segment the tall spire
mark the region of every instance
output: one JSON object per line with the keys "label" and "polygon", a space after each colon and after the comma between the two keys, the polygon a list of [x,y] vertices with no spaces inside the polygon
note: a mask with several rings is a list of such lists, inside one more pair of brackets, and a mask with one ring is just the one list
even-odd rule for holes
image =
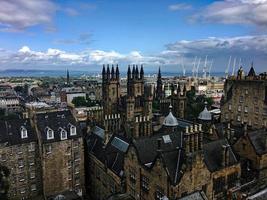
{"label": "tall spire", "polygon": [[112,64],[111,74],[111,78],[114,79],[115,77],[114,66]]}
{"label": "tall spire", "polygon": [[158,75],[158,79],[161,79],[161,70],[159,66]]}
{"label": "tall spire", "polygon": [[117,63],[116,70],[116,79],[119,79],[119,68]]}
{"label": "tall spire", "polygon": [[103,81],[106,77],[105,65],[103,63],[102,74],[102,79]]}
{"label": "tall spire", "polygon": [[136,65],[135,77],[137,81],[139,78],[139,74],[138,65]]}
{"label": "tall spire", "polygon": [[140,79],[143,79],[144,78],[144,74],[143,65],[141,65],[140,74]]}
{"label": "tall spire", "polygon": [[69,86],[70,85],[70,81],[69,70],[67,68],[67,85]]}
{"label": "tall spire", "polygon": [[135,65],[133,65],[132,74],[132,78],[135,79]]}
{"label": "tall spire", "polygon": [[128,66],[128,70],[127,74],[128,82],[131,78],[131,69],[129,64]]}
{"label": "tall spire", "polygon": [[110,72],[109,63],[107,66],[107,79],[110,79]]}

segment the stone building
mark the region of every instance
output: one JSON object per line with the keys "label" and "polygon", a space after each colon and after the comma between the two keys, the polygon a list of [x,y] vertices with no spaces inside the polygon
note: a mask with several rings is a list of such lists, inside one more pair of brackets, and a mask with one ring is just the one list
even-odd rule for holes
{"label": "stone building", "polygon": [[107,199],[111,195],[125,192],[124,189],[124,156],[128,149],[129,145],[129,141],[121,135],[114,135],[110,138],[107,138],[107,135],[103,129],[97,126],[95,126],[90,134],[86,138],[86,149],[87,169],[86,180],[88,181],[87,188],[88,192],[92,199],[103,200]]}
{"label": "stone building", "polygon": [[235,186],[236,182],[240,176],[240,166],[231,147],[226,140],[219,140],[203,145],[203,135],[202,126],[197,124],[175,118],[170,111],[164,121],[162,129],[151,137],[140,138],[133,141],[126,155],[124,167],[126,180],[126,192],[136,199],[152,200],[156,199],[160,200],[164,197],[171,199],[176,199],[188,195],[197,191],[202,191],[207,195],[208,199],[221,199],[226,197],[227,190]]}
{"label": "stone building", "polygon": [[151,135],[152,133],[152,127],[151,123],[152,115],[152,100],[153,98],[150,86],[145,85],[144,80],[144,75],[143,66],[141,66],[140,71],[137,65],[133,65],[132,70],[130,66],[128,67],[127,80],[127,94],[121,97],[120,78],[118,65],[115,71],[113,64],[110,72],[109,64],[107,67],[103,66],[102,75],[102,86],[104,122],[105,130],[110,134],[116,133],[123,129],[127,131],[127,136],[136,138],[140,136]]}
{"label": "stone building", "polygon": [[250,126],[257,128],[267,127],[267,74],[263,73],[258,75],[257,76],[254,70],[253,65],[247,75],[246,75],[242,68],[239,68],[237,76],[233,76],[228,78],[225,83],[224,89],[225,93],[222,100],[222,104],[221,108],[222,114],[221,119],[223,122],[228,121],[232,121],[233,124],[239,124],[246,123]]}
{"label": "stone building", "polygon": [[42,194],[42,185],[40,173],[40,164],[38,155],[39,151],[37,142],[37,138],[35,133],[31,126],[29,119],[12,119],[8,120],[0,120],[0,165],[6,166],[10,170],[9,183],[9,190],[8,195],[10,199],[31,199],[36,198]]}
{"label": "stone building", "polygon": [[241,162],[243,165],[244,171],[242,171],[247,178],[251,177],[251,179],[256,178],[257,178],[266,184],[267,180],[267,133],[266,129],[258,129],[260,130],[248,131],[249,130],[244,131],[244,135],[236,142],[234,146],[235,150],[241,158]]}
{"label": "stone building", "polygon": [[75,191],[77,194],[82,195],[84,191],[84,152],[82,135],[81,131],[70,111],[57,111],[55,112],[51,112],[37,113],[33,118],[33,122],[38,138],[39,148],[42,170],[42,177],[43,193],[45,197],[49,196],[67,191]]}

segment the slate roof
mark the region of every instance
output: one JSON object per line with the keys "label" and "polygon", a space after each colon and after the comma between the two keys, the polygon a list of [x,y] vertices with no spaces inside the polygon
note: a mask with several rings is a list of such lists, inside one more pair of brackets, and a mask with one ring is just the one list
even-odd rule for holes
{"label": "slate roof", "polygon": [[[60,134],[61,128],[65,130],[67,133],[67,138],[69,139],[78,138],[82,136],[82,134],[80,128],[69,110],[68,110],[63,111],[51,112],[37,114],[37,127],[41,134],[41,138],[43,143],[48,143],[61,141]],[[47,131],[48,127],[54,131],[54,139],[51,139],[47,140]],[[76,129],[76,135],[71,136],[70,133],[70,127],[75,125]]]}
{"label": "slate roof", "polygon": [[129,140],[124,137],[120,135],[113,135],[110,139],[106,146],[104,144],[104,138],[93,132],[88,136],[87,135],[86,139],[88,150],[89,153],[94,155],[99,160],[104,164],[118,176],[122,176],[123,174],[123,170],[124,158],[126,154],[129,147]]}
{"label": "slate roof", "polygon": [[195,192],[190,194],[184,197],[177,199],[180,200],[206,200],[208,199],[203,191],[197,191]]}
{"label": "slate roof", "polygon": [[[140,163],[145,166],[149,168],[153,167],[154,163],[156,162],[157,158],[161,158],[164,163],[165,168],[172,184],[175,185],[179,182],[182,175],[181,168],[185,161],[185,154],[182,148],[183,144],[183,140],[181,132],[175,132],[171,134],[158,134],[153,136],[149,138],[143,138],[133,141],[133,144],[137,152]],[[158,142],[159,138],[161,141],[161,147],[159,152],[158,150]],[[167,137],[169,139],[166,139],[166,135]]]}
{"label": "slate roof", "polygon": [[[30,124],[30,120],[28,119],[10,119],[8,120],[0,120],[0,143],[7,143],[7,145],[15,145],[20,144],[33,142],[38,140],[35,133]],[[21,128],[22,126],[26,128],[28,137],[23,139],[21,137]]]}
{"label": "slate roof", "polygon": [[248,76],[256,76],[256,73],[253,66],[252,66],[249,71]]}
{"label": "slate roof", "polygon": [[267,131],[265,129],[262,129],[258,130],[250,132],[247,134],[249,139],[250,140],[252,145],[255,150],[255,151],[258,155],[262,155],[267,153]]}
{"label": "slate roof", "polygon": [[[223,168],[223,161],[222,163],[223,155],[223,145],[230,145],[228,144],[227,140],[223,139],[219,140],[217,140],[206,144],[203,146],[204,154],[204,160],[209,171],[214,172],[219,170]],[[231,166],[238,163],[237,159],[231,147],[229,146],[229,166]]]}

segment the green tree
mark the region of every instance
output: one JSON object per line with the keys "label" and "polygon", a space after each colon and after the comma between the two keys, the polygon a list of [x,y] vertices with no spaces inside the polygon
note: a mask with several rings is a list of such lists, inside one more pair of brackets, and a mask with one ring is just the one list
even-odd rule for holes
{"label": "green tree", "polygon": [[78,96],[80,97],[74,97],[72,101],[72,102],[75,106],[76,107],[80,107],[87,106],[87,102],[88,103],[86,99],[84,97]]}
{"label": "green tree", "polygon": [[187,116],[186,116],[189,120],[193,120],[197,119],[200,113],[204,108],[205,104],[206,101],[208,105],[206,106],[210,107],[213,103],[213,99],[204,95],[202,95],[196,96],[196,93],[194,89],[191,89],[193,90],[187,92],[187,105],[186,112]]}

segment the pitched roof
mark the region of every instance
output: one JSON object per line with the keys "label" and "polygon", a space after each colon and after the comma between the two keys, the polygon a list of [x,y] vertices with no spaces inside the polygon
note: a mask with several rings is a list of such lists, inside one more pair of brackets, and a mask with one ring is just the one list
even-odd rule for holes
{"label": "pitched roof", "polygon": [[[69,139],[81,137],[81,132],[80,128],[69,110],[64,110],[66,111],[49,112],[45,113],[40,113],[36,115],[37,117],[37,127],[41,134],[41,138],[43,143],[47,143],[56,142],[61,140],[60,135],[61,130],[64,129],[67,133],[67,138]],[[47,129],[52,129],[54,132],[54,139],[47,139]],[[70,127],[75,125],[76,129],[76,135],[70,135]]]}
{"label": "pitched roof", "polygon": [[[6,120],[0,120],[0,128],[1,132],[0,137],[0,143],[7,143],[7,145],[14,145],[32,142],[37,141],[37,138],[35,133],[31,126],[30,121],[29,119],[10,119]],[[21,127],[24,127],[27,131],[27,138],[21,138]]]}
{"label": "pitched roof", "polygon": [[[223,146],[228,145],[229,145],[227,141],[228,140],[222,139],[220,140],[218,140],[211,142],[208,143],[203,146],[204,154],[204,160],[206,164],[209,171],[214,172],[219,170],[223,168],[223,156],[222,158],[223,152]],[[229,147],[229,164],[227,165],[231,166],[238,163],[237,159],[230,145]]]}
{"label": "pitched roof", "polygon": [[124,137],[120,135],[114,135],[110,138],[109,142],[105,145],[104,144],[104,137],[102,137],[94,132],[91,132],[93,133],[86,137],[86,139],[88,150],[89,153],[92,154],[108,168],[113,171],[113,172],[119,176],[123,176],[123,170],[124,158],[127,151],[129,147],[129,140]]}
{"label": "pitched roof", "polygon": [[250,140],[252,145],[255,150],[255,151],[258,155],[262,155],[267,153],[267,131],[265,129],[262,129],[258,130],[250,132],[247,134],[249,139]]}
{"label": "pitched roof", "polygon": [[203,191],[197,191],[188,195],[178,199],[179,200],[206,200],[208,199]]}
{"label": "pitched roof", "polygon": [[256,76],[256,74],[253,66],[252,66],[249,71],[248,76]]}

